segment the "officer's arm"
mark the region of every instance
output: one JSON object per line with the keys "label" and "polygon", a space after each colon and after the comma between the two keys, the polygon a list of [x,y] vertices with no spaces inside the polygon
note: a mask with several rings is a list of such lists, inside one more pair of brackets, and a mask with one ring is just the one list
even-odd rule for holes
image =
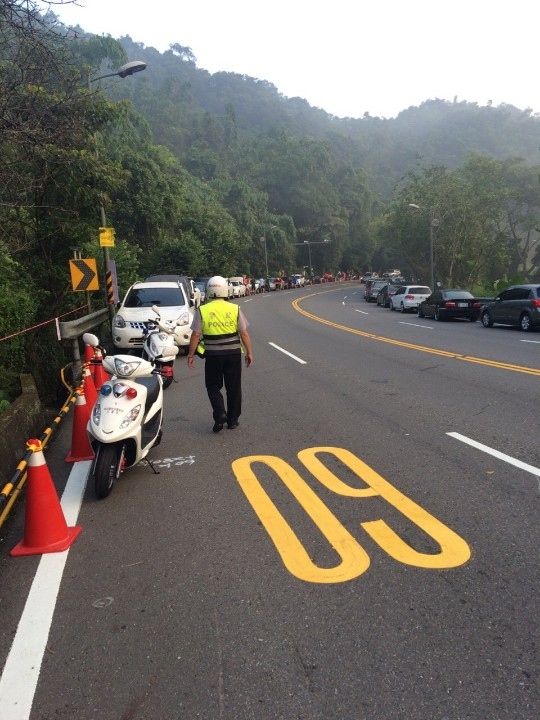
{"label": "officer's arm", "polygon": [[239,330],[239,334],[245,351],[245,363],[247,368],[252,364],[253,360],[253,356],[252,352],[251,341],[249,334],[247,330]]}

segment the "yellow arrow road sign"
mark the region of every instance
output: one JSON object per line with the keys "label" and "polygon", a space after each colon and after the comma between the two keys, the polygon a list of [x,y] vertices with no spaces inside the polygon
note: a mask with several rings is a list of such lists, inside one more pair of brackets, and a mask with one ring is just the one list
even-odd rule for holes
{"label": "yellow arrow road sign", "polygon": [[70,270],[72,282],[73,291],[90,291],[99,289],[96,261],[95,259],[70,259]]}

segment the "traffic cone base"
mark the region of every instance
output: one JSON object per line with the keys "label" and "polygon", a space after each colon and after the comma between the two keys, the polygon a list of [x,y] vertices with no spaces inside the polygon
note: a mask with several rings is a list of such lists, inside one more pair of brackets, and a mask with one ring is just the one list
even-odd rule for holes
{"label": "traffic cone base", "polygon": [[10,555],[14,557],[64,551],[70,546],[83,529],[79,526],[68,527],[62,509],[58,496],[43,455],[41,442],[37,440],[29,440],[27,446],[34,451],[28,463],[28,473],[26,498],[24,538],[10,551]]}
{"label": "traffic cone base", "polygon": [[68,549],[82,530],[82,526],[73,526],[71,527],[66,527],[66,531],[63,538],[59,541],[35,546],[31,544],[27,544],[26,539],[18,543],[10,552],[10,556],[15,557],[49,553],[54,552],[60,552]]}
{"label": "traffic cone base", "polygon": [[94,458],[94,453],[89,440],[87,432],[87,426],[90,416],[90,410],[84,393],[77,391],[77,398],[75,404],[72,431],[72,440],[71,449],[65,459],[65,462],[72,462],[90,460]]}

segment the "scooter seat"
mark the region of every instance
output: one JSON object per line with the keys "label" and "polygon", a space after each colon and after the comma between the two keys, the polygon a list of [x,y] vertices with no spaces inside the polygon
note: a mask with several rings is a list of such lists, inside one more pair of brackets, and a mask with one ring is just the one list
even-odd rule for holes
{"label": "scooter seat", "polygon": [[141,377],[136,379],[135,382],[142,385],[146,387],[147,391],[147,395],[145,407],[145,412],[149,411],[148,410],[157,399],[159,395],[160,387],[160,381],[158,376],[154,375],[149,377]]}

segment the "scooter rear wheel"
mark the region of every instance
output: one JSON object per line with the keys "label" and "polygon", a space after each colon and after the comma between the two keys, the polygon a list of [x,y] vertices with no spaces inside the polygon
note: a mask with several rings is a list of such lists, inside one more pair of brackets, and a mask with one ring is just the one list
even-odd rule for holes
{"label": "scooter rear wheel", "polygon": [[107,497],[112,491],[116,477],[120,474],[121,463],[123,460],[123,443],[116,443],[109,445],[101,445],[98,450],[94,468],[94,488],[97,498],[102,499]]}

